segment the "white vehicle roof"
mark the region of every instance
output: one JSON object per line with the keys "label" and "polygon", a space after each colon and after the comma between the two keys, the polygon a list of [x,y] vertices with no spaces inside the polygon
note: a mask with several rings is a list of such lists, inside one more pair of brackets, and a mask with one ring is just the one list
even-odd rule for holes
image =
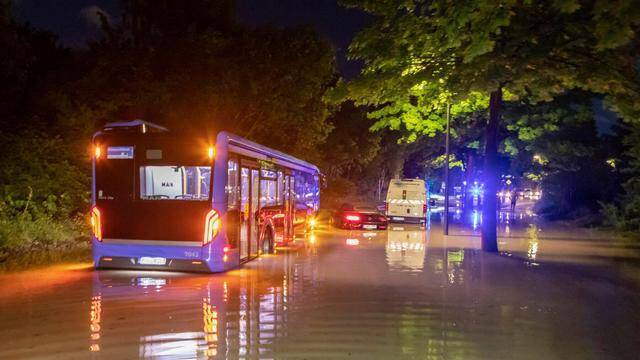
{"label": "white vehicle roof", "polygon": [[389,184],[389,188],[394,187],[420,187],[425,188],[425,184],[424,180],[418,179],[392,179]]}
{"label": "white vehicle roof", "polygon": [[390,182],[386,198],[390,202],[394,199],[402,199],[403,201],[414,200],[420,200],[421,203],[426,201],[426,194],[425,181],[418,179],[392,179]]}

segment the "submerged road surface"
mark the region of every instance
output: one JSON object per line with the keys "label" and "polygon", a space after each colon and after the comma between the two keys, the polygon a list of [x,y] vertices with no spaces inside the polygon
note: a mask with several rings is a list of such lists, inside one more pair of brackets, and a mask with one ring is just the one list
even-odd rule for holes
{"label": "submerged road surface", "polygon": [[502,230],[501,255],[484,254],[476,250],[480,239],[454,227],[454,236],[444,239],[437,224],[426,229],[394,225],[389,231],[369,232],[321,229],[299,243],[296,249],[282,250],[227,273],[210,275],[136,271],[94,271],[85,263],[0,276],[0,359],[37,358],[65,359],[74,358],[128,359],[137,358],[244,358],[475,359],[640,359],[640,295],[634,256],[579,232]]}

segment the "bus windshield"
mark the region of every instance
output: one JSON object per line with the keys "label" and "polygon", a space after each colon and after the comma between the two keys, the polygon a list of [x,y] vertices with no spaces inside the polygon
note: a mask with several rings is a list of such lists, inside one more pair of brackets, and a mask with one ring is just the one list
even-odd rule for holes
{"label": "bus windshield", "polygon": [[145,200],[170,200],[203,201],[208,200],[211,182],[211,166],[190,166],[169,165],[165,166],[140,166],[140,199]]}

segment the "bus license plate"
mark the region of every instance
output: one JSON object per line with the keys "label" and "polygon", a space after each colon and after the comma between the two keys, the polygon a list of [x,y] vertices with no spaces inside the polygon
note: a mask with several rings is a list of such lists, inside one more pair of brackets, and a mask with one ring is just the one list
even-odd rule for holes
{"label": "bus license plate", "polygon": [[405,219],[404,217],[392,217],[393,220],[399,220],[401,221]]}
{"label": "bus license plate", "polygon": [[373,225],[365,224],[363,225],[363,229],[377,229],[377,225]]}
{"label": "bus license plate", "polygon": [[166,258],[160,257],[141,257],[139,260],[139,264],[144,265],[165,265],[166,263]]}

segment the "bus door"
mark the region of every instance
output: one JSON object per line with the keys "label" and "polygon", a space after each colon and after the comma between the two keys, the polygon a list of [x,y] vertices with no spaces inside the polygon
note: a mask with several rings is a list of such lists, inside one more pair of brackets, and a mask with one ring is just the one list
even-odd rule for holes
{"label": "bus door", "polygon": [[295,238],[296,232],[296,227],[298,227],[300,221],[300,217],[297,208],[298,206],[296,197],[295,176],[291,175],[289,181],[290,195],[289,200],[290,198],[290,211],[289,216],[291,220],[291,228],[292,240],[296,239]]}
{"label": "bus door", "polygon": [[260,213],[259,209],[260,189],[260,175],[258,169],[251,169],[251,200],[249,206],[251,217],[250,222],[251,220],[250,250],[250,256],[253,257],[258,256],[258,238],[260,234]]}
{"label": "bus door", "polygon": [[249,244],[251,220],[250,204],[251,188],[250,169],[246,167],[241,167],[240,196],[240,238],[239,245],[240,261],[244,261],[248,259],[249,255]]}
{"label": "bus door", "polygon": [[284,184],[284,220],[283,224],[284,228],[283,233],[285,242],[293,240],[293,230],[292,223],[293,225],[292,210],[292,206],[291,195],[292,191],[290,186],[290,182],[291,176],[286,174]]}

